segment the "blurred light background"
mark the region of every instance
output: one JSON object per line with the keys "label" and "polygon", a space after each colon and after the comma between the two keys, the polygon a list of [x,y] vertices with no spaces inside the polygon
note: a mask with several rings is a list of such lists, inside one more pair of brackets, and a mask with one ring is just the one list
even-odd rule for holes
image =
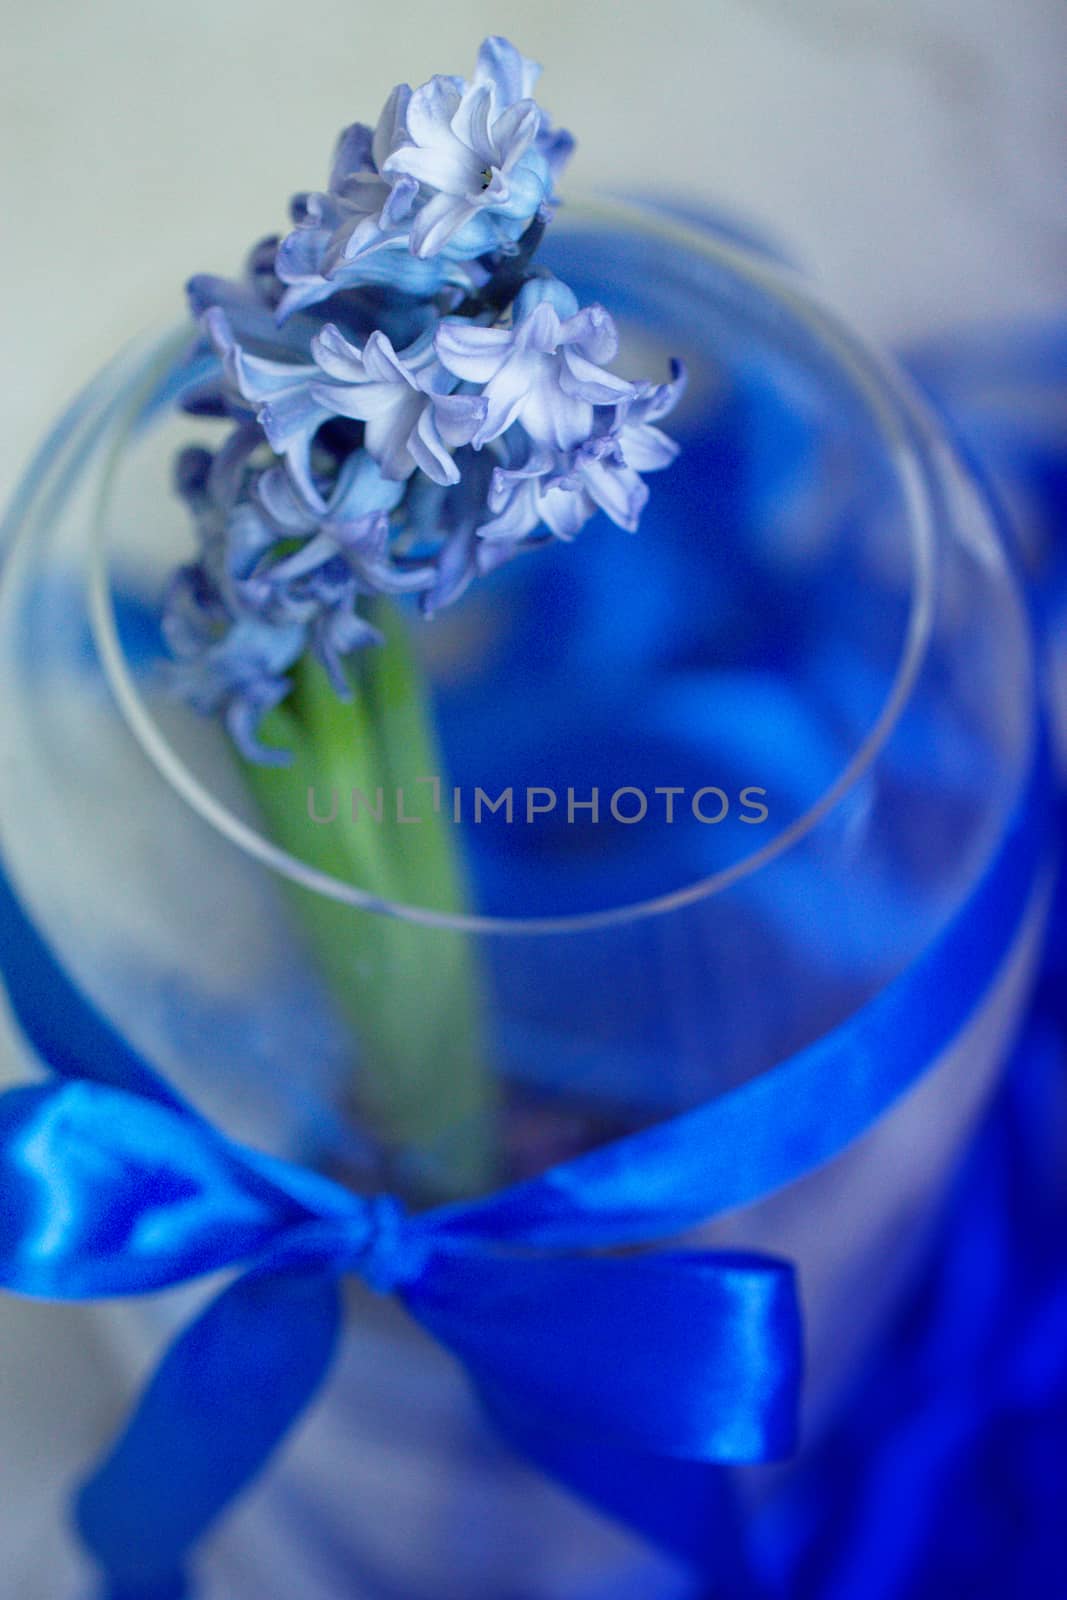
{"label": "blurred light background", "polygon": [[[671,192],[750,214],[786,242],[820,281],[824,296],[865,332],[886,343],[973,319],[1006,317],[1062,305],[1067,284],[1067,7],[1062,0],[403,0],[318,0],[306,7],[276,0],[0,0],[0,349],[0,494],[6,499],[21,463],[54,410],[132,332],[182,310],[181,285],[192,270],[233,271],[251,240],[284,224],[287,195],[323,182],[334,133],[351,120],[373,120],[393,83],[470,70],[481,37],[501,31],[546,67],[538,98],[580,141],[568,180],[575,188]],[[2,1302],[0,1320],[0,1593],[24,1600],[59,1600],[73,1571],[58,1519],[65,1483],[87,1457],[116,1405],[116,1381],[87,1312]]]}

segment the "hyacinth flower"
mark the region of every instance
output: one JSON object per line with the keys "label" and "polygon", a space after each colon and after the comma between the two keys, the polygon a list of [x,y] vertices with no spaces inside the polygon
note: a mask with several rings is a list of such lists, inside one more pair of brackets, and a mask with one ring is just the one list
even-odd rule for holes
{"label": "hyacinth flower", "polygon": [[[412,632],[496,568],[554,540],[572,540],[598,511],[632,533],[649,494],[642,474],[668,466],[677,448],[659,427],[685,384],[679,364],[665,384],[613,372],[618,342],[613,318],[601,304],[581,306],[570,288],[537,264],[536,250],[557,206],[556,184],[574,147],[532,98],[540,69],[502,38],[484,41],[470,82],[450,76],[393,89],[374,128],[357,122],[340,134],[325,190],[295,196],[289,234],[257,243],[239,280],[200,275],[189,282],[189,303],[212,367],[187,407],[229,429],[213,452],[198,445],[181,452],[175,478],[194,525],[196,556],[175,574],[164,604],[174,691],[198,712],[222,718],[273,840],[309,865],[392,901],[419,903],[430,881],[439,911],[466,907],[462,872],[447,821],[424,814],[418,830],[384,829],[362,813],[317,825],[310,795],[373,793],[398,770],[441,773]],[[474,1131],[428,1182],[464,1189],[491,1178],[490,1085],[478,1028],[478,977],[460,940],[436,972],[413,974],[406,924],[386,916],[354,918],[340,903],[300,906],[308,936],[360,1041],[356,1102],[391,1149],[430,1149],[439,1130],[463,1123]]]}

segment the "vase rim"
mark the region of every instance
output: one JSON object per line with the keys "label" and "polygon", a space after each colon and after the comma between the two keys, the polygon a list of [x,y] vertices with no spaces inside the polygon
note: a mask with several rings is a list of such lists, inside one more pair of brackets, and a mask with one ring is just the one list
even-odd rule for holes
{"label": "vase rim", "polygon": [[[90,561],[90,618],[103,669],[130,730],[161,775],[201,817],[243,851],[292,883],[352,907],[454,932],[512,936],[584,933],[639,919],[663,916],[725,891],[791,850],[826,818],[865,775],[893,733],[907,705],[924,660],[932,629],[936,594],[935,559],[936,519],[931,492],[914,438],[938,427],[894,364],[869,349],[837,315],[824,307],[805,280],[781,263],[664,210],[638,202],[585,196],[568,206],[560,221],[615,225],[640,230],[682,250],[696,253],[776,302],[827,349],[865,403],[886,451],[906,513],[912,567],[907,620],[893,678],[878,712],[844,766],[805,811],[764,844],[724,868],[681,887],[637,901],[603,909],[554,915],[512,916],[448,912],[416,904],[388,900],[311,867],[279,847],[209,791],[163,733],[140,693],[123,652],[109,577],[103,517],[97,518]],[[152,383],[140,386],[138,405],[129,420],[131,426],[189,341],[188,328],[155,341],[148,353],[135,352],[140,365],[151,362]]]}

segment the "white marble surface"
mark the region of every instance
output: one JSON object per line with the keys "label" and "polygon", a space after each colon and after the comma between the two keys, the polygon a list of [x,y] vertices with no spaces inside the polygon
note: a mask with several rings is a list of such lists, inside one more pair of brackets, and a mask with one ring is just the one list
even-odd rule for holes
{"label": "white marble surface", "polygon": [[[180,286],[190,270],[236,268],[246,242],[281,223],[285,195],[321,182],[334,130],[356,117],[371,118],[394,81],[468,68],[481,35],[501,31],[546,65],[542,101],[582,138],[572,171],[580,187],[674,189],[751,211],[793,243],[840,309],[878,338],[900,337],[963,318],[1024,312],[1062,302],[1067,284],[1067,9],[1062,0],[555,0],[404,0],[376,7],[365,0],[319,0],[306,8],[276,0],[34,0],[0,0],[0,350],[0,497],[48,417],[129,332],[181,306]],[[0,1595],[56,1600],[72,1591],[72,1559],[61,1528],[62,1489],[117,1409],[118,1386],[84,1312],[2,1303],[0,1319]]]}

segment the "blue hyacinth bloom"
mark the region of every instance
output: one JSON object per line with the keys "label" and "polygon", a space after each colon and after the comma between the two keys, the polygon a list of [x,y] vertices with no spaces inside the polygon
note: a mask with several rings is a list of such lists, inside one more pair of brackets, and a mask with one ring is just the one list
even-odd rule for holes
{"label": "blue hyacinth bloom", "polygon": [[572,292],[556,279],[534,279],[518,294],[510,327],[485,327],[457,317],[443,320],[434,339],[437,353],[446,369],[466,382],[481,385],[487,414],[471,440],[477,448],[497,438],[518,421],[534,443],[571,450],[593,434],[595,406],[613,406],[636,397],[638,387],[605,370],[600,364],[614,358],[619,344],[614,322],[604,308],[596,305],[580,310]]}
{"label": "blue hyacinth bloom", "polygon": [[416,89],[394,88],[375,127],[353,122],[338,140],[325,191],[301,194],[292,201],[293,230],[255,246],[239,281],[198,274],[188,294],[213,366],[188,407],[232,419],[232,432],[219,450],[189,449],[179,459],[177,479],[195,520],[198,554],[176,576],[166,599],[166,625],[179,693],[200,710],[223,717],[243,752],[257,761],[286,759],[258,742],[258,721],[289,693],[291,669],[306,651],[316,656],[340,696],[350,694],[345,658],[381,639],[365,614],[373,597],[414,595],[427,616],[456,601],[472,583],[530,545],[574,537],[598,509],[632,531],[649,494],[642,475],[668,465],[677,448],[658,425],[677,402],[685,378],[679,366],[665,385],[627,379],[610,370],[619,346],[614,321],[601,305],[580,306],[570,287],[535,266],[532,256],[555,207],[555,184],[574,144],[553,126],[532,97],[540,69],[505,40],[491,37],[481,47],[472,80],[438,76]]}

